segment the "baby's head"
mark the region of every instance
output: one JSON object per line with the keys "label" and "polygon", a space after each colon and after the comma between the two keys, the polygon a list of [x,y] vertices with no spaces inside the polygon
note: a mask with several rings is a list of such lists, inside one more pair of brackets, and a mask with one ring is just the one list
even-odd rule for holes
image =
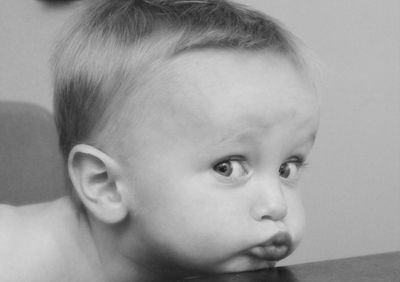
{"label": "baby's head", "polygon": [[67,162],[72,185],[71,191],[94,223],[115,231],[119,237],[114,247],[133,263],[154,266],[186,274],[207,272],[212,273],[252,270],[268,267],[291,253],[301,240],[304,224],[303,208],[296,185],[306,158],[313,144],[318,126],[318,104],[306,66],[291,35],[270,18],[262,14],[225,1],[144,1],[122,0],[116,1],[96,1],[83,15],[59,45],[54,56],[55,84],[55,111],[61,147]]}

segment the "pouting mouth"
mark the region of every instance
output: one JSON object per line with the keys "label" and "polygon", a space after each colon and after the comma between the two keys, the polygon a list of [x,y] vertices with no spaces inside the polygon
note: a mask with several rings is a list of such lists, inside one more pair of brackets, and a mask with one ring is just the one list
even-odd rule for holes
{"label": "pouting mouth", "polygon": [[254,256],[263,260],[272,261],[276,261],[280,260],[284,258],[291,252],[291,248],[292,242],[290,234],[287,232],[278,232],[273,236],[266,241],[254,247],[249,252]]}
{"label": "pouting mouth", "polygon": [[289,233],[284,231],[281,231],[277,233],[261,245],[267,246],[272,245],[290,245],[292,241]]}

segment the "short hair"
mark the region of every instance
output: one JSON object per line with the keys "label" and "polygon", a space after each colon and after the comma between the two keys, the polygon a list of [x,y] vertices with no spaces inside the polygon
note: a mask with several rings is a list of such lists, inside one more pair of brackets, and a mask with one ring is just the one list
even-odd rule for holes
{"label": "short hair", "polygon": [[158,63],[187,51],[204,48],[211,48],[241,50],[262,50],[267,49],[285,56],[297,65],[302,65],[302,60],[297,47],[296,39],[275,20],[264,14],[242,5],[222,0],[92,0],[64,37],[59,41],[52,58],[54,78],[54,111],[61,150],[66,160],[73,146],[79,143],[98,145],[97,134],[106,131],[110,134],[116,127],[110,128],[110,118],[118,118],[118,111],[126,102],[127,96],[140,96],[140,87],[145,81],[144,74]]}

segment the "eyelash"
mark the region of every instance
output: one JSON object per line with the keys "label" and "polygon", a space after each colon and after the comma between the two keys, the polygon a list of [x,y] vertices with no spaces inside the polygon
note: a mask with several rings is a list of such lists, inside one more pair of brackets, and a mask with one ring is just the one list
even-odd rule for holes
{"label": "eyelash", "polygon": [[[215,172],[221,176],[227,179],[231,178],[232,179],[231,175],[234,171],[234,163],[237,162],[243,170],[243,177],[244,175],[248,176],[251,172],[245,158],[241,156],[230,156],[232,157],[225,158],[215,163],[212,167]],[[229,175],[224,175],[223,172],[218,172],[218,166],[220,166],[224,164],[229,164],[229,167],[225,167],[225,169],[229,169],[230,172]],[[222,168],[224,167],[219,167]]]}
{"label": "eyelash", "polygon": [[[299,177],[300,170],[305,168],[307,165],[307,163],[305,163],[304,157],[300,156],[295,156],[288,159],[288,160],[281,164],[278,171],[279,175],[284,181],[291,182],[295,182]],[[287,172],[283,170],[286,169],[290,164],[294,164],[294,165],[296,169],[296,173],[293,177],[292,175],[293,180],[292,178],[291,180],[291,171],[289,171],[289,175],[286,176],[281,174]]]}
{"label": "eyelash", "polygon": [[[248,176],[249,175],[251,171],[248,166],[246,166],[247,163],[245,158],[241,156],[230,156],[232,157],[225,158],[215,163],[212,167],[215,172],[221,176],[227,179],[231,179],[235,178],[230,176],[233,172],[233,165],[232,167],[233,162],[238,162],[243,170],[246,176]],[[297,170],[303,169],[304,168],[308,165],[305,161],[304,157],[300,156],[293,156],[286,161],[282,163],[278,170],[278,174],[284,179],[288,181],[289,181],[288,177],[289,179],[290,174],[286,177],[282,177],[281,174],[281,170],[285,165],[294,164]],[[224,164],[230,164],[229,167],[219,167],[224,169],[228,169],[229,175],[224,175],[224,172],[218,172],[218,166],[222,165]]]}
{"label": "eyelash", "polygon": [[309,164],[305,162],[305,158],[302,156],[293,156],[283,163],[283,164],[286,163],[293,163],[299,168],[303,168],[307,166]]}

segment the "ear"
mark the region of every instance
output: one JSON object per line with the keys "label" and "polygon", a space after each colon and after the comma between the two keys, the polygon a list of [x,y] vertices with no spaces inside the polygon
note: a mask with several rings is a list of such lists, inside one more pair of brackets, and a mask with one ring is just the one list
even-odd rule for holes
{"label": "ear", "polygon": [[124,186],[120,183],[122,172],[118,163],[106,154],[90,145],[80,144],[73,147],[69,155],[68,162],[68,170],[70,178],[78,196],[86,208],[90,212],[100,221],[111,224],[121,222],[127,215],[129,210],[124,199],[125,191],[122,190]]}

